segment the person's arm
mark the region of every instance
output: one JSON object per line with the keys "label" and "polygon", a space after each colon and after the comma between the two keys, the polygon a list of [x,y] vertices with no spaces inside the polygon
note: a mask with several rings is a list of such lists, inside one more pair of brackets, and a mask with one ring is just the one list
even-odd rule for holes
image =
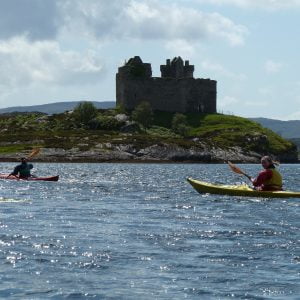
{"label": "person's arm", "polygon": [[272,175],[272,171],[270,170],[265,170],[261,171],[257,177],[258,178],[253,179],[252,182],[255,187],[258,187],[263,185],[265,181],[269,180],[270,178],[271,180]]}
{"label": "person's arm", "polygon": [[10,173],[7,177],[7,178],[11,176],[17,176],[19,172],[19,166],[16,166],[13,171],[13,172]]}
{"label": "person's arm", "polygon": [[[33,169],[33,164],[28,164],[28,167],[31,171]],[[31,172],[30,173],[30,177],[37,177],[35,175],[31,174]]]}
{"label": "person's arm", "polygon": [[13,172],[10,173],[10,175],[14,175],[14,176],[18,174],[19,171],[17,167],[16,167]]}

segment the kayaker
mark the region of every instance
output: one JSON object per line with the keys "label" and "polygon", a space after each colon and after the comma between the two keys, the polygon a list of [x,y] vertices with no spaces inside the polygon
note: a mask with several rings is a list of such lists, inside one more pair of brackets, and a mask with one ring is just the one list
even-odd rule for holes
{"label": "kayaker", "polygon": [[275,167],[275,162],[269,156],[265,156],[261,158],[261,163],[264,169],[264,170],[260,172],[258,176],[254,179],[251,179],[252,182],[255,188],[255,189],[265,191],[271,191],[282,190],[282,177],[281,175]]}
{"label": "kayaker", "polygon": [[27,178],[32,176],[30,172],[30,171],[33,167],[33,165],[28,163],[26,158],[24,157],[21,158],[21,163],[15,167],[13,172],[8,175],[11,176],[18,176],[20,178]]}

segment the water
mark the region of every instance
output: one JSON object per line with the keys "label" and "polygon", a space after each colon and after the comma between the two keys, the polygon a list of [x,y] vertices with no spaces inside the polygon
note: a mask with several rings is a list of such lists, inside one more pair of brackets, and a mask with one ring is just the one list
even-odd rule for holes
{"label": "water", "polygon": [[[232,173],[226,165],[186,164],[49,164],[35,163],[36,173],[42,175],[61,174],[60,182],[32,182],[0,180],[0,298],[11,299],[300,299],[300,199],[265,199],[198,194],[184,179],[189,176],[211,182],[234,183],[244,181],[243,177]],[[300,165],[282,165],[280,169],[285,179],[286,188],[300,191]],[[256,165],[243,165],[242,169],[251,174],[256,174],[260,167]],[[14,167],[12,163],[1,163],[1,171],[6,172]]]}

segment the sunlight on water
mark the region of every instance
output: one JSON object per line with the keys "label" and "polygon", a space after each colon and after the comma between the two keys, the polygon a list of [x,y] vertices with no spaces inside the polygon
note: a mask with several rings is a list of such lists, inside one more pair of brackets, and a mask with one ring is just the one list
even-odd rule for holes
{"label": "sunlight on water", "polygon": [[16,199],[8,198],[0,197],[0,203],[3,202],[26,202],[29,200],[24,200]]}
{"label": "sunlight on water", "polygon": [[[185,181],[188,176],[214,183],[234,184],[243,182],[243,178],[230,172],[227,165],[179,164],[50,164],[34,163],[37,173],[45,176],[60,174],[59,182],[17,182],[5,180],[0,181],[0,217],[0,256],[1,260],[0,277],[0,298],[25,299],[175,299],[296,299],[300,292],[299,281],[300,199],[267,199],[199,194]],[[287,189],[300,190],[299,179],[300,165],[281,165],[281,169]],[[246,172],[255,175],[259,170],[259,165],[242,165]],[[2,163],[2,169],[12,170],[13,164]]]}

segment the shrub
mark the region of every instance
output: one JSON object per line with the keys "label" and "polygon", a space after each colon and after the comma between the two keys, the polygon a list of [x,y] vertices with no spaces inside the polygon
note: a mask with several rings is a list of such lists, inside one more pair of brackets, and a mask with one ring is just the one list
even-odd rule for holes
{"label": "shrub", "polygon": [[148,102],[143,101],[136,107],[132,113],[132,119],[140,124],[145,128],[149,128],[153,121],[153,112],[151,106]]}
{"label": "shrub", "polygon": [[124,122],[120,121],[118,121],[115,117],[109,116],[99,116],[89,121],[91,122],[88,123],[89,128],[92,129],[112,130],[119,130],[124,124]]}
{"label": "shrub", "polygon": [[154,136],[166,138],[178,138],[180,137],[171,130],[167,128],[158,126],[152,126],[151,128],[147,130],[147,134]]}
{"label": "shrub", "polygon": [[125,114],[126,112],[126,110],[123,104],[122,103],[118,103],[120,104],[117,104],[115,110],[117,114]]}
{"label": "shrub", "polygon": [[90,121],[97,116],[98,112],[96,107],[94,106],[92,102],[80,102],[75,108],[73,112],[74,117],[76,121],[77,122],[81,124],[87,125],[89,122]]}
{"label": "shrub", "polygon": [[176,113],[173,118],[172,121],[172,130],[176,133],[181,135],[182,136],[187,136],[187,134],[189,130],[189,128],[187,124],[187,119],[185,115],[178,113]]}

